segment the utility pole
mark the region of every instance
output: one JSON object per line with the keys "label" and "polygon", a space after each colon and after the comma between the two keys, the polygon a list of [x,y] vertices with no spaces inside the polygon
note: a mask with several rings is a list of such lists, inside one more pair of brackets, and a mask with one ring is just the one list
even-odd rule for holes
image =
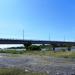
{"label": "utility pole", "polygon": [[24,39],[24,29],[23,31],[23,41]]}
{"label": "utility pole", "polygon": [[[49,33],[49,41],[51,41],[50,32]],[[49,51],[51,48],[51,44],[49,44]]]}
{"label": "utility pole", "polygon": [[51,40],[50,36],[50,32],[49,35],[49,42]]}
{"label": "utility pole", "polygon": [[65,35],[64,37],[64,42],[65,40]]}

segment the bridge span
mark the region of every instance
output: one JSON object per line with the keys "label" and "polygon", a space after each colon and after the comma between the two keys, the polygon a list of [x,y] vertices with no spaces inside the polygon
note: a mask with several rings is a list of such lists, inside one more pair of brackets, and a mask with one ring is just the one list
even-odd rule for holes
{"label": "bridge span", "polygon": [[20,39],[0,39],[0,44],[23,44],[31,42],[31,44],[58,44],[58,45],[62,44],[73,45],[74,47],[75,43],[75,42],[71,41],[73,42],[69,41],[54,41],[42,40],[32,40],[24,39],[26,40]]}
{"label": "bridge span", "polygon": [[29,40],[23,39],[25,40],[21,39],[0,39],[0,44],[24,44],[25,45],[30,43],[33,44],[44,44],[42,45],[47,44],[48,44],[52,46],[54,51],[56,46],[57,47],[67,46],[69,50],[71,47],[71,46],[75,46],[75,42],[67,41],[53,41],[41,40]]}

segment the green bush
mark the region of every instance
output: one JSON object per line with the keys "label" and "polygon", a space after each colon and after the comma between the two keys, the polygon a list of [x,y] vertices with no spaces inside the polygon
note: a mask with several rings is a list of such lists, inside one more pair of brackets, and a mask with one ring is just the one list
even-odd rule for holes
{"label": "green bush", "polygon": [[31,47],[31,42],[30,41],[24,44],[24,45],[26,49],[27,51],[30,45]]}
{"label": "green bush", "polygon": [[34,51],[39,50],[40,51],[41,50],[40,46],[32,45],[28,47],[28,50],[30,50]]}
{"label": "green bush", "polygon": [[69,56],[65,55],[66,56],[62,56],[65,58],[69,58]]}
{"label": "green bush", "polygon": [[14,50],[0,50],[0,53],[6,53],[17,54],[23,54],[25,51],[24,50],[20,51]]}
{"label": "green bush", "polygon": [[62,53],[63,52],[67,51],[65,49],[61,49]]}

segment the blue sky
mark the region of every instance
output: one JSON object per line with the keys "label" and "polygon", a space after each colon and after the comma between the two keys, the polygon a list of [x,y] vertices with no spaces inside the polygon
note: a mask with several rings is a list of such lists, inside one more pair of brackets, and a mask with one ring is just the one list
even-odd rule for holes
{"label": "blue sky", "polygon": [[64,40],[65,37],[65,40],[74,41],[75,39],[75,0],[0,0],[0,38],[17,38],[22,39],[23,37],[23,29],[24,31],[25,39],[36,39],[49,40],[49,34],[50,36],[50,40]]}

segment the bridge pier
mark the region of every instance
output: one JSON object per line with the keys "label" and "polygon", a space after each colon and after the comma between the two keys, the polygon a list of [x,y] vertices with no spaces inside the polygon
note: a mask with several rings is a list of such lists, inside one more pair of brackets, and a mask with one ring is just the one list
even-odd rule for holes
{"label": "bridge pier", "polygon": [[71,46],[68,46],[68,51],[71,51]]}
{"label": "bridge pier", "polygon": [[42,46],[45,46],[45,44],[42,44]]}
{"label": "bridge pier", "polygon": [[53,50],[55,53],[55,47],[53,45]]}
{"label": "bridge pier", "polygon": [[53,51],[55,52],[55,49],[56,45],[55,44],[51,44],[52,46]]}

